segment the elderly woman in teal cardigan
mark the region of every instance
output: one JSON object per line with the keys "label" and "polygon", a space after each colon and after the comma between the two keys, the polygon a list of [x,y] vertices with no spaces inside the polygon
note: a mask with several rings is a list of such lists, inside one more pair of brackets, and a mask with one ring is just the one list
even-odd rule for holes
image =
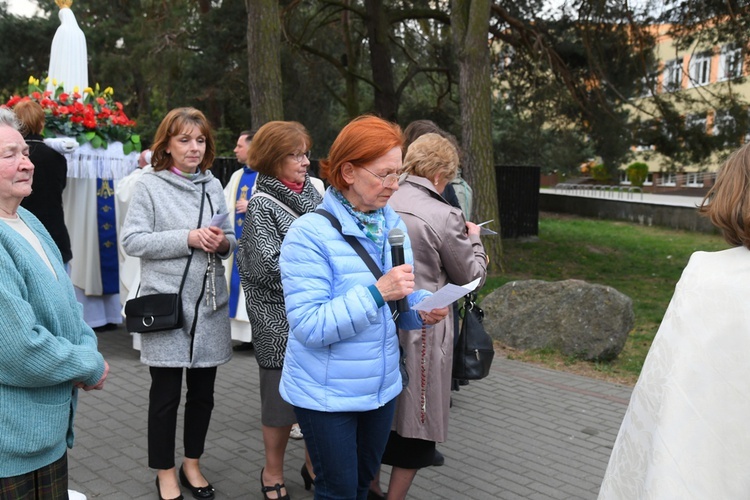
{"label": "elderly woman in teal cardigan", "polygon": [[102,389],[109,367],[97,349],[97,337],[83,320],[81,307],[77,302],[59,251],[50,235],[32,214],[20,206],[21,200],[31,193],[34,167],[28,157],[28,147],[19,132],[15,115],[9,109],[0,109],[0,457],[0,498],[55,499],[68,498],[67,449],[73,445],[73,425],[78,389]]}

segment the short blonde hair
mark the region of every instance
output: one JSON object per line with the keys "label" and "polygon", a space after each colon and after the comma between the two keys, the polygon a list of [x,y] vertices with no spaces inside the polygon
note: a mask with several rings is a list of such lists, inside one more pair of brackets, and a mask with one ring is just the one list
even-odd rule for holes
{"label": "short blonde hair", "polygon": [[419,137],[409,145],[403,164],[403,172],[433,180],[436,177],[449,181],[456,177],[459,165],[459,158],[457,150],[451,141],[435,133],[427,133]]}
{"label": "short blonde hair", "polygon": [[714,225],[721,230],[724,238],[729,244],[750,248],[750,143],[747,143],[732,154],[722,166],[718,174],[716,181],[702,201],[699,209],[699,213],[709,218]]}

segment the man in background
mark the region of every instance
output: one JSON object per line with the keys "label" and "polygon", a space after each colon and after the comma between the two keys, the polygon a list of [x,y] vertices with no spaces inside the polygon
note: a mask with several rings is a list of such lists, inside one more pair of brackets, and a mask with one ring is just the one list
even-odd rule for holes
{"label": "man in background", "polygon": [[[253,192],[257,175],[255,171],[247,165],[247,155],[251,140],[255,134],[255,130],[247,130],[240,133],[234,152],[242,167],[233,173],[224,190],[226,202],[230,215],[233,215],[235,233],[239,241],[241,236],[249,199]],[[245,299],[236,262],[236,251],[227,261],[225,265],[227,282],[229,289],[229,311],[232,339],[240,343],[233,348],[237,351],[252,349],[252,333],[245,305]]]}

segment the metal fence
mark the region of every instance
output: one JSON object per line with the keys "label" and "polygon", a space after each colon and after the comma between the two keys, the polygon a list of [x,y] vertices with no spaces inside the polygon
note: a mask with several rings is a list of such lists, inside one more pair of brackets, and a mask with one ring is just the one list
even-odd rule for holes
{"label": "metal fence", "polygon": [[643,197],[643,189],[640,187],[620,185],[595,185],[583,184],[561,183],[554,186],[554,192],[563,191],[574,191],[571,194],[606,198],[629,199],[633,199],[634,194],[639,194],[642,201]]}
{"label": "metal fence", "polygon": [[220,180],[222,186],[226,186],[231,176],[237,169],[242,168],[235,157],[216,157],[212,165],[211,170],[214,176]]}
{"label": "metal fence", "polygon": [[499,206],[499,213],[502,238],[514,238],[534,236],[538,236],[539,202],[540,176],[540,167],[528,166],[496,166],[497,189]]}

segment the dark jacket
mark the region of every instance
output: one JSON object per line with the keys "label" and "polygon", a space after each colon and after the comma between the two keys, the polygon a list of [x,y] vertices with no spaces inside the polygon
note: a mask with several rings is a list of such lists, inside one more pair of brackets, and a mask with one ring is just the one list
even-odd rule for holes
{"label": "dark jacket", "polygon": [[66,185],[67,165],[65,157],[44,144],[42,135],[28,134],[25,139],[29,147],[29,157],[35,168],[33,176],[33,192],[22,201],[21,205],[35,215],[42,223],[52,237],[60,252],[64,263],[70,262],[72,255],[69,235],[65,225],[62,196],[63,191]]}

